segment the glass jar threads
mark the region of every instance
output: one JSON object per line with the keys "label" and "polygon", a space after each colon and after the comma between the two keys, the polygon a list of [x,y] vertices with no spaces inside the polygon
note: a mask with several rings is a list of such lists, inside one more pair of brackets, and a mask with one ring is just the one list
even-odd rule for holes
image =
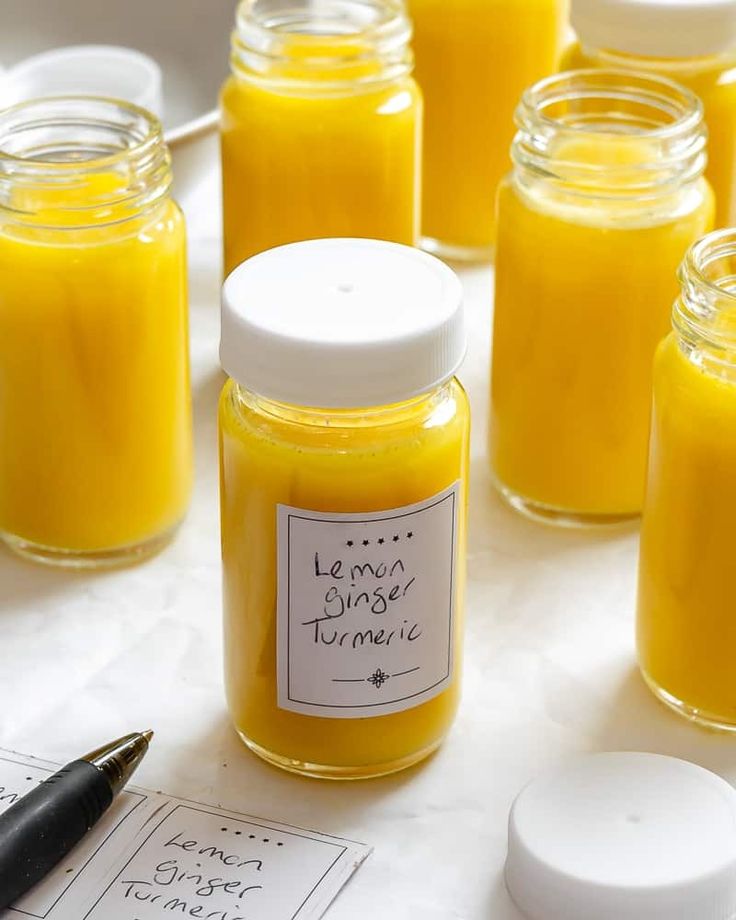
{"label": "glass jar threads", "polygon": [[709,134],[706,176],[714,189],[716,200],[716,226],[736,225],[736,0],[679,0],[672,2],[657,0],[572,0],[572,23],[581,42],[569,48],[563,58],[563,69],[585,67],[620,68],[661,75],[677,81],[692,90],[702,100]]}
{"label": "glass jar threads", "polygon": [[41,561],[77,567],[121,564],[146,556],[165,544],[185,514],[191,486],[191,422],[188,351],[185,234],[183,216],[169,195],[171,180],[170,159],[158,121],[145,110],[114,100],[64,97],[27,102],[0,113],[0,317],[0,533],[12,549]]}
{"label": "glass jar threads", "polygon": [[647,493],[641,538],[638,615],[638,653],[641,670],[656,695],[682,715],[709,726],[736,731],[733,654],[736,637],[733,597],[733,524],[736,514],[736,230],[714,232],[692,247],[680,270],[681,292],[673,311],[673,330],[658,348],[654,371],[654,404]]}
{"label": "glass jar threads", "polygon": [[667,80],[619,71],[578,71],[547,78],[525,93],[516,115],[519,128],[513,147],[514,170],[500,188],[493,347],[491,453],[493,471],[500,490],[517,510],[556,523],[609,523],[639,514],[643,503],[651,392],[651,365],[655,347],[667,331],[676,268],[689,245],[712,227],[713,195],[703,175],[706,138],[701,104],[691,92]]}
{"label": "glass jar threads", "polygon": [[561,50],[567,10],[566,0],[450,0],[407,0],[415,29],[416,75],[425,100],[422,219],[422,237],[426,248],[445,257],[470,261],[491,260],[495,238],[495,203],[497,188],[509,166],[508,152],[514,134],[513,113],[523,89],[555,70]]}
{"label": "glass jar threads", "polygon": [[225,264],[226,274],[252,254],[289,242],[335,236],[372,237],[414,245],[418,233],[422,98],[411,76],[414,61],[409,46],[412,28],[401,0],[241,0],[232,45],[232,74],[221,92],[221,130]]}
{"label": "glass jar threads", "polygon": [[466,349],[460,283],[452,271],[434,258],[409,247],[369,240],[321,240],[280,247],[246,261],[227,280],[223,289],[222,364],[229,376],[220,403],[221,490],[226,686],[232,722],[247,745],[267,761],[301,774],[341,779],[376,776],[400,770],[424,758],[441,743],[455,716],[460,690],[469,426],[468,400],[454,375]]}

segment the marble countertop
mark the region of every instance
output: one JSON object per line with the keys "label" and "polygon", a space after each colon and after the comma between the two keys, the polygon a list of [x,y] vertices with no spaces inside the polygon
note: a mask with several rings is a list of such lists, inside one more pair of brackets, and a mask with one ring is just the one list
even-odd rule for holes
{"label": "marble countertop", "polygon": [[160,557],[131,570],[100,574],[74,574],[36,567],[0,550],[0,747],[63,762],[111,737],[151,726],[157,730],[155,745],[136,776],[137,784],[184,797],[364,841],[376,850],[328,912],[329,920],[520,920],[502,884],[508,809],[521,787],[538,773],[581,751],[640,750],[671,754],[693,760],[736,782],[736,741],[689,726],[655,702],[640,680],[634,664],[633,627],[638,537],[634,530],[597,534],[561,531],[527,522],[506,507],[491,487],[486,450],[489,338],[492,303],[491,270],[462,270],[470,325],[470,351],[461,376],[470,394],[474,416],[464,702],[447,744],[429,762],[403,774],[374,782],[335,784],[298,779],[268,767],[246,751],[229,726],[222,685],[216,405],[223,378],[218,364],[220,253],[217,212],[217,181],[214,166],[184,200],[190,231],[192,359],[197,468],[195,492],[189,516],[175,542]]}

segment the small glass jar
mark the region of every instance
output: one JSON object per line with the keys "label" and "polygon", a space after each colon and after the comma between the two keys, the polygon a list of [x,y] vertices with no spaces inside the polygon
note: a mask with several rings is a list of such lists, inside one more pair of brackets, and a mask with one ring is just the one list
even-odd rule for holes
{"label": "small glass jar", "polygon": [[513,114],[520,95],[530,85],[556,69],[567,19],[567,0],[436,0],[407,0],[414,23],[414,46],[416,57],[416,76],[425,99],[422,220],[423,244],[426,249],[447,258],[468,261],[488,261],[492,257],[495,234],[495,203],[497,188],[509,166],[508,151],[514,135]]}
{"label": "small glass jar", "polygon": [[265,760],[295,773],[333,779],[366,778],[399,771],[426,757],[440,745],[453,721],[460,695],[470,407],[454,374],[466,350],[460,285],[455,273],[432,257],[406,246],[367,240],[321,240],[280,247],[249,260],[230,276],[224,285],[221,363],[230,376],[220,402],[221,493],[226,685],[231,719],[244,742]]}
{"label": "small glass jar", "polygon": [[562,58],[562,70],[591,67],[636,70],[670,78],[691,89],[702,100],[709,134],[707,176],[716,195],[716,226],[731,226],[736,223],[736,0],[679,0],[675,4],[656,0],[572,0],[572,21],[580,41],[569,47]]}
{"label": "small glass jar", "polygon": [[541,81],[524,95],[517,113],[518,132],[512,150],[514,169],[500,189],[493,346],[491,452],[494,476],[503,495],[516,509],[541,520],[562,524],[611,524],[640,514],[643,503],[651,395],[651,365],[655,348],[668,329],[671,302],[676,292],[675,270],[688,246],[712,227],[714,196],[703,175],[706,137],[701,104],[691,92],[665,79],[617,71],[569,72]]}
{"label": "small glass jar", "polygon": [[414,59],[409,47],[411,25],[401,0],[241,0],[232,41],[232,74],[221,91],[221,138],[223,189],[225,274],[229,274],[244,259],[272,247],[301,240],[340,236],[377,238],[414,245],[419,231],[421,132],[422,98],[411,76]]}
{"label": "small glass jar", "polygon": [[0,397],[0,535],[11,548],[38,561],[75,567],[109,566],[128,563],[152,554],[167,542],[185,515],[191,484],[191,434],[184,220],[169,194],[171,179],[170,159],[158,120],[144,110],[115,100],[61,97],[24,103],[0,113]]}
{"label": "small glass jar", "polygon": [[673,330],[658,348],[654,370],[654,404],[647,493],[641,537],[638,612],[638,656],[643,676],[656,695],[680,714],[707,726],[736,731],[733,649],[736,645],[733,584],[733,530],[736,514],[736,230],[723,230],[705,237],[690,250],[680,270],[681,293],[673,309]]}

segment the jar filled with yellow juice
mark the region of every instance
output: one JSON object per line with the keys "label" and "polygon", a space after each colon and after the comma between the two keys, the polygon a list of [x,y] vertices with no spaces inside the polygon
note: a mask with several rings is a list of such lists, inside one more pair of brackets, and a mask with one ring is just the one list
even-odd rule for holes
{"label": "jar filled with yellow juice", "polygon": [[169,195],[171,180],[170,159],[158,121],[146,111],[119,101],[79,97],[32,101],[0,112],[0,508],[0,535],[12,549],[39,561],[75,567],[107,566],[131,562],[153,553],[167,542],[186,513],[191,483],[191,427],[184,218]]}
{"label": "jar filled with yellow juice", "polygon": [[514,134],[513,113],[523,89],[556,70],[562,47],[567,8],[567,0],[407,0],[415,31],[416,76],[425,99],[422,222],[423,246],[444,257],[470,261],[490,260],[495,236],[495,201],[498,184],[509,169],[509,149]]}
{"label": "jar filled with yellow juice", "polygon": [[547,78],[525,93],[517,113],[519,129],[513,147],[514,170],[500,188],[491,403],[491,453],[494,476],[503,495],[517,509],[533,517],[559,524],[611,523],[639,514],[643,503],[651,394],[651,367],[654,350],[669,328],[670,305],[676,291],[675,271],[689,245],[712,227],[713,195],[703,175],[706,137],[701,104],[691,92],[665,79],[612,71],[579,71]]}
{"label": "jar filled with yellow juice", "polygon": [[572,21],[580,41],[567,49],[562,59],[562,70],[588,67],[619,68],[646,72],[668,77],[688,87],[702,99],[709,133],[707,176],[716,195],[716,226],[736,225],[736,0],[572,0]]}
{"label": "jar filled with yellow juice", "polygon": [[225,671],[228,705],[235,728],[249,748],[271,763],[299,774],[337,779],[373,777],[401,770],[423,759],[441,744],[455,716],[460,694],[466,542],[469,418],[468,399],[454,375],[466,351],[461,288],[455,273],[433,257],[412,248],[381,241],[338,239],[291,244],[257,256],[237,268],[224,285],[221,360],[229,376],[220,401],[221,508],[224,581]]}
{"label": "jar filled with yellow juice", "polygon": [[680,272],[682,290],[673,310],[673,331],[657,349],[654,371],[654,403],[647,492],[641,537],[638,610],[638,656],[644,677],[657,696],[681,714],[704,725],[736,731],[736,673],[733,666],[736,643],[733,579],[733,527],[736,515],[736,230],[723,230],[705,237],[690,250]]}
{"label": "jar filled with yellow juice", "polygon": [[402,0],[241,0],[232,41],[232,74],[221,91],[221,136],[224,227],[224,258],[226,275],[247,257],[275,246],[307,239],[341,236],[370,237],[414,245],[419,229],[422,107],[421,96],[412,77],[411,28]]}

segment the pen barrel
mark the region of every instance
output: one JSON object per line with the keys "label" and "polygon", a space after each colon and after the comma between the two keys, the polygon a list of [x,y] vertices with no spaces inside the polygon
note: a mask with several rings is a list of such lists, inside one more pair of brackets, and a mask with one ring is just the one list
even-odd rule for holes
{"label": "pen barrel", "polygon": [[0,815],[0,910],[8,906],[48,874],[53,867],[60,862],[99,820],[112,802],[113,794],[105,775],[96,767],[86,761],[78,760],[64,767]]}

